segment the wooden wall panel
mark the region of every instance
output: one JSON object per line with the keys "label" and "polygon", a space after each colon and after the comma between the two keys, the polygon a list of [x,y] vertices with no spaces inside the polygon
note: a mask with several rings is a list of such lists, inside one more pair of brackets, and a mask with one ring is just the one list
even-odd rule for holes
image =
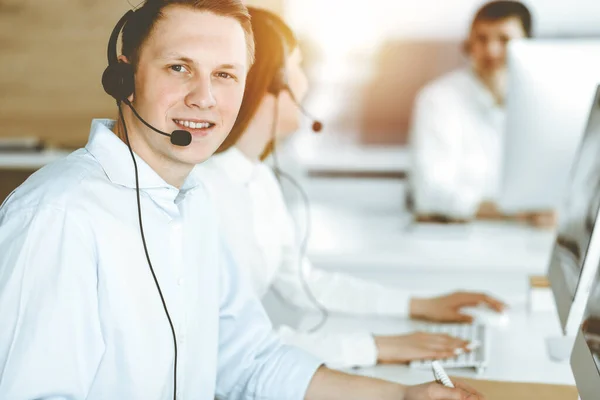
{"label": "wooden wall panel", "polygon": [[[76,147],[85,144],[89,131],[90,120],[95,117],[116,117],[116,111],[113,100],[104,93],[101,84],[101,75],[107,64],[106,57],[107,42],[114,25],[131,5],[125,0],[0,0],[0,137],[24,135],[34,135],[50,142]],[[283,0],[250,0],[250,4],[264,6],[281,13]],[[132,4],[138,4],[141,0],[130,0]]]}
{"label": "wooden wall panel", "polygon": [[114,102],[101,88],[101,75],[107,64],[106,57],[107,42],[114,25],[130,6],[126,0],[0,0],[0,137],[24,135],[34,135],[50,142],[76,146],[85,144],[89,132],[90,120],[94,117],[116,117]]}
{"label": "wooden wall panel", "polygon": [[416,95],[422,87],[444,74],[467,64],[467,59],[461,52],[461,42],[455,41],[429,40],[397,40],[386,43],[374,61],[375,71],[371,81],[366,86],[362,95],[364,107],[360,112],[360,142],[364,144],[375,144],[379,145],[390,144],[403,144],[407,142],[413,107]]}

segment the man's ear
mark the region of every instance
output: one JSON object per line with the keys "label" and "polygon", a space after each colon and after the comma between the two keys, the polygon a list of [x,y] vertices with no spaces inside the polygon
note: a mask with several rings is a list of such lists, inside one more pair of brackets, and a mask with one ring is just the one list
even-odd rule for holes
{"label": "man's ear", "polygon": [[[119,63],[125,63],[130,64],[130,63],[127,57],[123,55],[119,55],[118,58],[117,57]],[[132,93],[128,98],[129,102],[133,102],[134,100],[134,93]]]}
{"label": "man's ear", "polygon": [[127,57],[123,55],[119,55],[117,59],[118,59],[119,62],[126,63],[130,63]]}

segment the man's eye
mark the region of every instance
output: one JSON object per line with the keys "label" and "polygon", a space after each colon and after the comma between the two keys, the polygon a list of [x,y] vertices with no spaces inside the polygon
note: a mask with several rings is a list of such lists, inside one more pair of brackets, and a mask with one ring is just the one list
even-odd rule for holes
{"label": "man's eye", "polygon": [[232,75],[226,72],[218,72],[217,75],[220,78],[229,79],[233,79],[236,78]]}
{"label": "man's eye", "polygon": [[176,72],[187,72],[187,69],[182,65],[174,65],[170,67],[170,69]]}

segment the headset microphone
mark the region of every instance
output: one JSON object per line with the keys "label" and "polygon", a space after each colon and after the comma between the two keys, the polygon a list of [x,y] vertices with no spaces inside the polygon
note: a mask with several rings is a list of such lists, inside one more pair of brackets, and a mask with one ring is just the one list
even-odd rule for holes
{"label": "headset microphone", "polygon": [[192,136],[191,133],[185,130],[175,130],[170,134],[159,130],[154,127],[145,121],[137,112],[131,103],[128,99],[124,99],[123,102],[130,107],[136,117],[145,125],[149,128],[158,133],[165,136],[170,137],[170,140],[173,145],[182,146],[186,146],[190,144],[192,140]]}
{"label": "headset microphone", "polygon": [[302,105],[297,101],[293,93],[290,89],[291,88],[287,87],[287,91],[293,101],[297,106],[300,111],[306,116],[313,121],[311,128],[312,128],[313,132],[318,133],[322,130],[323,126],[323,124],[304,109]]}

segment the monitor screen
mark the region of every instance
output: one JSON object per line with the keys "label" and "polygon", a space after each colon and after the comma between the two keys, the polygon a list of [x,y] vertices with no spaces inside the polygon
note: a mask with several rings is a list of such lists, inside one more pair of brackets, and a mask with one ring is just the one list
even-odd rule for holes
{"label": "monitor screen", "polygon": [[600,276],[596,273],[590,290],[590,294],[582,323],[573,348],[571,359],[571,366],[577,385],[581,400],[596,400],[600,391]]}
{"label": "monitor screen", "polygon": [[[592,236],[596,222],[600,205],[600,107],[598,103],[600,99],[600,91],[598,95],[593,104],[585,131],[572,167],[570,179],[567,183],[562,203],[559,209],[559,220],[556,240],[551,259],[549,275],[563,326],[567,332],[568,319],[572,319],[571,328],[567,334],[574,334],[580,323],[587,298],[586,293],[580,293],[579,315],[570,316],[571,312],[580,289],[584,292],[589,292],[589,287],[598,266],[598,255],[590,253]],[[588,263],[593,271],[589,271],[584,280],[583,273]],[[586,262],[588,256],[592,258]],[[596,246],[600,247],[600,242]]]}
{"label": "monitor screen", "polygon": [[600,372],[600,286],[596,283],[590,296],[588,306],[581,329],[596,365],[597,370]]}
{"label": "monitor screen", "polygon": [[577,156],[578,145],[582,139],[588,120],[590,107],[600,80],[600,40],[557,40],[532,39],[511,42],[508,51],[508,85],[506,103],[506,127],[504,143],[502,182],[498,195],[498,206],[508,214],[530,211],[559,209],[566,190],[570,169]]}

